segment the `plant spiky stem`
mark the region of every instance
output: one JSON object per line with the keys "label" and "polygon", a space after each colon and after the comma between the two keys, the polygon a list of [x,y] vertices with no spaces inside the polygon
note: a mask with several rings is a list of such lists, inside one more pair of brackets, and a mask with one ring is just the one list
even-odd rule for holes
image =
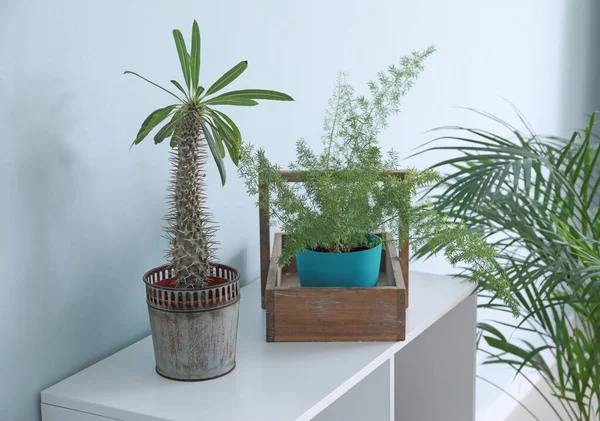
{"label": "plant spiky stem", "polygon": [[177,275],[177,287],[202,287],[206,286],[216,248],[214,238],[216,227],[205,206],[205,194],[204,167],[207,155],[206,144],[196,109],[183,110],[182,121],[178,126],[174,135],[178,140],[178,145],[171,154],[171,161],[173,166],[169,200],[171,209],[167,217],[167,235],[169,239],[170,247],[168,255]]}

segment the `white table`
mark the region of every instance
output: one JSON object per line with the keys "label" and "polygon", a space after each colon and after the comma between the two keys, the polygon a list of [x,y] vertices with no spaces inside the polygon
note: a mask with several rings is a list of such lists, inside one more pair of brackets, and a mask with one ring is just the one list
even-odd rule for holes
{"label": "white table", "polygon": [[146,338],[45,390],[41,394],[43,421],[144,421],[157,420],[180,421],[206,420],[215,421],[289,421],[300,420],[335,421],[391,421],[474,421],[476,304],[472,285],[444,276],[411,272],[410,307],[407,311],[407,334],[405,342],[307,343],[265,343],[265,313],[260,307],[259,283],[255,282],[242,288],[237,359],[237,367],[232,373],[221,378],[205,382],[177,382],[164,379],[155,373],[151,337]]}

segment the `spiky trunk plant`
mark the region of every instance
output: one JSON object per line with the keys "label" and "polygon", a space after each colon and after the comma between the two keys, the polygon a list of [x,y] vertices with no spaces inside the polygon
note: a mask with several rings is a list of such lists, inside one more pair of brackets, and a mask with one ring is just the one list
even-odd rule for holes
{"label": "spiky trunk plant", "polygon": [[149,115],[143,123],[132,145],[138,144],[155,128],[167,118],[172,117],[154,136],[155,145],[170,137],[172,170],[172,178],[169,190],[170,211],[166,218],[167,223],[166,230],[169,246],[168,256],[177,276],[177,287],[206,287],[212,263],[216,259],[215,225],[205,205],[205,164],[208,156],[207,147],[217,166],[223,186],[227,178],[223,160],[227,151],[234,164],[238,165],[240,157],[241,134],[235,123],[225,114],[212,107],[222,105],[245,106],[257,106],[259,99],[269,100],[292,101],[291,96],[275,91],[255,89],[232,91],[215,96],[213,95],[231,83],[247,69],[248,61],[242,61],[229,70],[206,90],[199,85],[200,65],[200,32],[195,20],[192,29],[191,52],[187,51],[181,31],[175,29],[173,33],[186,88],[173,79],[171,83],[182,93],[182,97],[134,72],[126,71],[154,85],[178,99],[179,103],[158,109]]}
{"label": "spiky trunk plant", "polygon": [[205,178],[204,167],[207,156],[207,144],[202,135],[202,128],[194,111],[190,110],[183,113],[181,123],[175,135],[179,140],[178,145],[171,154],[171,161],[173,166],[169,200],[171,209],[167,219],[167,229],[170,247],[169,256],[178,276],[178,286],[187,286],[205,285],[210,272],[211,261],[215,261],[215,246],[214,235],[216,227],[204,204],[206,199],[205,192]]}

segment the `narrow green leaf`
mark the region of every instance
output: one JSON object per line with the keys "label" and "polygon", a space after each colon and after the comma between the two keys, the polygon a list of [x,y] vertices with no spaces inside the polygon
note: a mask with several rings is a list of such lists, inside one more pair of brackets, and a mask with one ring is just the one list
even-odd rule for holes
{"label": "narrow green leaf", "polygon": [[[215,124],[217,129],[223,133],[224,137],[230,138],[237,144],[237,135],[231,127],[213,110],[212,111],[211,116]],[[241,142],[241,139],[238,140]]]}
{"label": "narrow green leaf", "polygon": [[216,142],[220,153],[221,158],[225,158],[226,154],[225,153],[225,148],[223,144],[223,138],[221,134],[219,132],[216,139],[218,141]]}
{"label": "narrow green leaf", "polygon": [[[170,147],[172,148],[176,148],[179,144],[179,139],[177,136],[176,127],[175,125],[172,129],[170,136],[171,136],[170,143]],[[180,117],[182,112],[181,108],[174,113],[172,120],[176,119],[180,119]],[[164,138],[169,137],[168,135]]]}
{"label": "narrow green leaf", "polygon": [[210,99],[204,102],[205,104],[210,105],[221,105],[242,106],[255,106],[259,103],[251,99],[235,97],[223,98],[215,97],[217,98]]}
{"label": "narrow green leaf", "polygon": [[171,80],[171,83],[179,89],[184,95],[184,97],[188,98],[187,94],[183,88],[180,83],[175,80]]}
{"label": "narrow green leaf", "polygon": [[147,117],[142,124],[140,129],[133,144],[139,144],[154,128],[168,117],[172,111],[178,105],[169,105],[169,106],[156,110]]}
{"label": "narrow green leaf", "polygon": [[530,189],[531,185],[531,177],[532,159],[529,158],[524,161],[523,172],[525,186],[525,190],[526,194],[529,194]]}
{"label": "narrow green leaf", "polygon": [[201,56],[201,44],[200,33],[198,25],[195,19],[193,23],[192,34],[191,57],[191,79],[192,87],[197,87],[199,79],[200,72]]}
{"label": "narrow green leaf", "polygon": [[223,126],[221,124],[214,126],[214,130],[225,145],[226,148],[233,163],[237,166],[239,165],[239,161],[241,157],[240,148],[240,144],[235,138],[231,137],[231,131],[227,131],[223,130]]}
{"label": "narrow green leaf", "polygon": [[214,98],[214,99],[228,97],[247,98],[256,100],[257,99],[269,100],[286,101],[293,101],[293,98],[286,94],[277,91],[267,90],[251,89],[245,90],[231,91]]}
{"label": "narrow green leaf", "polygon": [[238,145],[238,144],[233,143],[231,139],[224,138],[225,142],[225,145],[228,151],[230,157],[233,163],[238,167],[239,163],[241,156],[240,149]]}
{"label": "narrow green leaf", "polygon": [[508,353],[518,357],[524,360],[527,360],[530,352],[518,346],[502,340],[492,337],[488,336],[484,336],[484,338],[489,345],[494,348]]}
{"label": "narrow green leaf", "polygon": [[175,113],[172,118],[171,121],[161,128],[157,133],[154,138],[155,144],[159,144],[165,139],[172,135],[177,125],[181,119],[180,113]]}
{"label": "narrow green leaf", "polygon": [[230,117],[220,111],[216,110],[211,110],[219,116],[228,123],[233,132],[236,140],[241,143],[242,141],[242,136],[240,130]]}
{"label": "narrow green leaf", "polygon": [[[232,160],[237,167],[241,156],[240,152],[241,138],[239,131],[231,119],[223,114],[211,109],[210,111],[214,123],[213,127],[225,144]],[[233,125],[237,131],[237,132],[221,118],[219,114],[221,114],[227,118]]]}
{"label": "narrow green leaf", "polygon": [[224,74],[215,82],[209,88],[206,95],[210,95],[222,89],[228,85],[232,82],[244,72],[248,66],[248,61],[241,61]]}
{"label": "narrow green leaf", "polygon": [[136,73],[131,71],[125,71],[124,74],[131,74],[136,76],[153,85],[168,93],[178,99],[179,101],[184,102],[184,101],[172,92],[163,87]]}
{"label": "narrow green leaf", "polygon": [[187,88],[190,89],[191,78],[190,77],[190,57],[188,52],[187,52],[184,39],[181,33],[178,29],[173,29],[173,35],[177,50],[183,74]]}
{"label": "narrow green leaf", "polygon": [[513,171],[514,175],[513,180],[513,188],[515,192],[518,192],[519,183],[521,168],[521,162],[522,161],[518,160],[513,162]]}
{"label": "narrow green leaf", "polygon": [[210,130],[203,120],[200,120],[204,135],[216,164],[220,174],[222,185],[225,185],[226,179],[226,172],[225,168],[224,163],[220,154],[218,147]]}
{"label": "narrow green leaf", "polygon": [[504,336],[498,329],[487,323],[479,322],[477,325],[479,329],[491,333],[499,338],[504,341],[506,341],[506,339]]}

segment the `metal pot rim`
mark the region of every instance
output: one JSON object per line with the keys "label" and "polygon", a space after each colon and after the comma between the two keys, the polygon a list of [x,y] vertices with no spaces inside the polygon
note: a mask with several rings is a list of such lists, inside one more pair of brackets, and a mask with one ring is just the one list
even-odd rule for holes
{"label": "metal pot rim", "polygon": [[230,266],[214,263],[211,269],[211,277],[228,281],[217,285],[211,285],[200,288],[176,288],[156,285],[157,282],[172,279],[175,271],[172,266],[168,264],[152,269],[144,274],[143,280],[146,285],[146,300],[149,307],[168,312],[183,312],[188,313],[210,311],[226,307],[235,303],[240,300],[239,271]]}
{"label": "metal pot rim", "polygon": [[220,284],[194,288],[185,288],[171,287],[156,285],[151,279],[152,275],[159,272],[170,271],[174,274],[174,267],[170,264],[166,264],[150,269],[142,277],[142,281],[148,286],[160,290],[178,292],[193,292],[204,291],[220,287],[225,287],[237,282],[239,282],[240,276],[239,271],[231,266],[219,263],[213,263],[212,267],[217,269],[217,273],[219,268],[229,271],[233,274],[233,280],[222,276],[214,275],[211,277],[228,281]]}

